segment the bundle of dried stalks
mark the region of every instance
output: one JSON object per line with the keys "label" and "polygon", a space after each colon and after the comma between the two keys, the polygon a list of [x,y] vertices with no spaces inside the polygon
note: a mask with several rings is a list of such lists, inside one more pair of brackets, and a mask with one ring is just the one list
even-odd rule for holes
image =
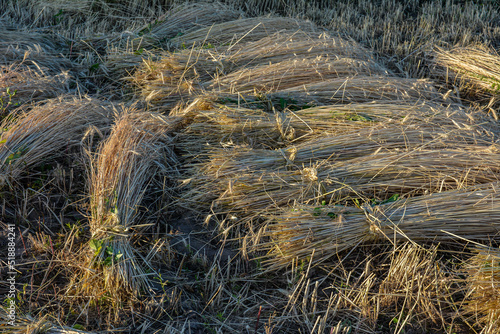
{"label": "bundle of dried stalks", "polygon": [[292,32],[300,30],[306,32],[314,33],[318,30],[313,23],[306,21],[280,17],[259,17],[253,18],[235,20],[222,23],[190,32],[172,39],[172,44],[178,48],[196,46],[231,46],[239,43],[256,41],[269,36],[278,32]]}
{"label": "bundle of dried stalks", "polygon": [[15,105],[19,105],[30,102],[42,100],[59,96],[69,92],[69,83],[70,75],[64,72],[54,76],[47,75],[41,71],[31,69],[25,66],[14,66],[6,67],[0,66],[0,98],[3,103],[1,109],[6,108],[6,104],[10,102],[11,106]]}
{"label": "bundle of dried stalks", "polygon": [[[353,197],[370,198],[374,201],[382,201],[394,194],[404,197],[464,188],[475,185],[498,181],[500,155],[493,153],[489,147],[472,146],[467,148],[453,148],[437,150],[420,150],[402,153],[380,153],[338,162],[318,161],[307,167],[300,167],[282,157],[282,166],[269,165],[270,156],[263,154],[245,155],[236,153],[233,159],[214,159],[203,167],[208,168],[192,178],[192,189],[186,193],[186,199],[202,204],[215,206],[217,212],[234,214],[242,221],[293,203],[343,203]],[[262,166],[270,168],[266,171]]]}
{"label": "bundle of dried stalks", "polygon": [[21,111],[4,119],[0,126],[3,131],[0,137],[0,185],[5,187],[6,183],[10,186],[29,168],[45,162],[67,151],[70,147],[80,144],[85,133],[89,127],[96,127],[102,130],[110,124],[111,108],[104,106],[102,101],[89,98],[62,98],[47,101],[43,104],[36,106],[25,112]]}
{"label": "bundle of dried stalks", "polygon": [[480,325],[484,328],[484,333],[496,333],[500,331],[500,253],[499,249],[482,247],[475,250],[477,254],[469,260],[467,267],[468,275],[468,284],[469,288],[468,295],[469,300],[465,306],[465,313],[471,317],[473,322]]}
{"label": "bundle of dried stalks", "polygon": [[217,2],[203,2],[191,3],[187,2],[179,5],[173,8],[163,15],[154,21],[138,30],[138,31],[149,35],[160,41],[178,36],[193,30],[203,28],[219,23],[235,20],[242,16],[242,12],[233,9],[224,4]]}
{"label": "bundle of dried stalks", "polygon": [[283,60],[275,63],[240,69],[222,77],[217,77],[206,85],[207,88],[218,92],[234,94],[266,94],[278,91],[286,91],[287,89],[305,86],[331,79],[336,79],[350,77],[358,75],[367,77],[372,75],[376,76],[385,75],[387,70],[373,61],[361,61],[350,58],[320,57],[312,59],[297,59],[297,57],[292,57],[289,61],[285,55]]}
{"label": "bundle of dried stalks", "polygon": [[316,34],[307,33],[303,31],[277,33],[253,42],[238,44],[227,49],[232,52],[228,56],[229,60],[238,66],[245,67],[250,65],[253,66],[279,62],[288,59],[294,59],[301,60],[330,57],[331,58],[351,58],[366,61],[373,61],[374,58],[372,53],[354,41],[348,41],[342,38],[329,36],[327,33]]}
{"label": "bundle of dried stalks", "polygon": [[78,291],[94,295],[103,289],[119,300],[123,293],[140,294],[150,285],[146,271],[148,264],[142,260],[139,252],[132,245],[132,237],[149,225],[145,219],[144,212],[146,193],[150,191],[154,176],[158,173],[174,173],[177,162],[175,155],[171,150],[169,134],[182,124],[178,119],[171,120],[161,116],[131,109],[125,111],[118,118],[109,138],[100,144],[98,152],[92,160],[89,178],[91,215],[89,224],[92,235],[89,246],[93,249],[92,254],[86,253],[89,266],[98,270],[86,271],[75,283],[75,287]]}
{"label": "bundle of dried stalks", "polygon": [[65,45],[62,41],[52,36],[44,34],[31,32],[2,30],[2,38],[0,41],[0,65],[11,66],[22,64],[39,71],[48,69],[54,73],[58,73],[62,70],[67,70],[73,67],[69,59],[63,57],[60,53]]}
{"label": "bundle of dried stalks", "polygon": [[495,182],[462,190],[448,191],[407,199],[397,200],[388,204],[374,205],[368,202],[356,207],[346,206],[298,206],[286,209],[269,217],[269,223],[260,234],[263,238],[256,241],[253,251],[268,251],[267,260],[270,269],[286,268],[294,258],[303,259],[310,258],[314,251],[315,256],[310,262],[317,264],[335,257],[338,252],[356,247],[362,243],[382,241],[395,242],[399,240],[420,241],[444,241],[457,238],[488,241],[497,237],[500,230],[500,201],[497,195],[499,183]]}
{"label": "bundle of dried stalks", "polygon": [[[191,189],[185,192],[183,198],[189,207],[209,206],[216,198],[222,212],[247,212],[252,215],[296,201],[302,202],[323,199],[334,200],[357,191],[381,196],[389,187],[395,191],[416,192],[434,191],[495,180],[497,146],[492,144],[492,137],[479,127],[455,121],[439,125],[441,119],[448,118],[446,113],[438,114],[422,122],[418,117],[413,125],[409,120],[407,125],[400,122],[384,123],[363,128],[359,127],[341,134],[312,136],[296,145],[272,150],[237,147],[217,150],[217,142],[205,147],[207,141],[180,138],[183,147],[191,148],[205,158],[186,166]],[[280,131],[275,131],[276,136],[267,138],[272,143],[279,135]],[[265,143],[265,139],[257,139],[254,143]],[[229,139],[243,137],[234,137],[226,130]],[[458,110],[459,116],[467,117]],[[467,177],[467,171],[474,171]],[[457,156],[464,161],[456,161]],[[447,168],[446,163],[452,164]]]}
{"label": "bundle of dried stalks", "polygon": [[152,63],[157,60],[157,56],[152,52],[145,50],[134,52],[116,48],[108,51],[103,64],[102,67],[108,78],[114,81],[129,80],[137,70],[146,63]]}
{"label": "bundle of dried stalks", "polygon": [[416,317],[421,325],[427,322],[440,323],[446,315],[452,314],[455,310],[453,295],[457,291],[455,282],[449,273],[454,268],[447,268],[437,258],[438,246],[431,246],[428,250],[414,243],[408,242],[403,244],[393,251],[391,255],[391,262],[386,276],[379,288],[378,294],[380,307],[385,314],[389,313],[391,317],[397,319],[397,328],[393,330],[397,332],[399,327],[407,323],[409,319]]}
{"label": "bundle of dried stalks", "polygon": [[311,104],[352,103],[354,102],[359,103],[379,100],[406,101],[416,101],[425,100],[430,101],[445,102],[445,98],[437,92],[431,81],[424,79],[412,79],[395,77],[355,76],[348,78],[337,78],[290,88],[279,91],[270,95],[271,98],[278,99],[293,100],[303,105]]}
{"label": "bundle of dried stalks", "polygon": [[500,96],[500,57],[495,50],[479,44],[475,46],[465,47],[457,47],[450,50],[444,50],[437,47],[434,53],[434,61],[436,65],[434,74],[444,79],[447,84],[456,85],[464,95],[480,97]]}
{"label": "bundle of dried stalks", "polygon": [[[294,145],[266,152],[256,149],[216,151],[211,157],[221,161],[221,165],[231,164],[230,160],[243,161],[248,168],[267,169],[283,168],[287,165],[310,166],[320,160],[343,161],[384,152],[401,153],[410,153],[414,150],[448,148],[455,146],[467,148],[467,145],[479,145],[483,147],[490,147],[495,137],[480,126],[471,124],[463,113],[457,109],[455,114],[452,110],[448,113],[436,113],[427,117],[417,112],[418,117],[413,118],[409,113],[405,118],[387,122],[347,121],[354,128],[336,131],[336,121],[332,116],[331,131],[320,132],[316,135],[312,135]],[[251,160],[259,161],[258,156],[266,157],[262,163],[252,163]],[[292,128],[285,127],[281,132],[298,132]],[[239,128],[234,126],[222,132],[229,133]],[[458,121],[448,117],[452,112]],[[356,122],[367,123],[362,126],[356,126]],[[301,131],[306,131],[306,127],[297,127]],[[299,114],[297,124],[303,118]],[[328,127],[327,119],[323,126]],[[316,129],[312,123],[312,130]]]}
{"label": "bundle of dried stalks", "polygon": [[85,36],[85,38],[77,40],[72,46],[72,53],[81,54],[88,52],[102,54],[106,53],[109,49],[116,48],[126,50],[129,52],[139,52],[143,49],[153,49],[157,47],[158,41],[154,38],[150,36],[140,35],[136,33],[128,31],[118,33],[102,34]]}
{"label": "bundle of dried stalks", "polygon": [[[391,124],[397,127],[404,123],[411,130],[410,124],[414,124],[418,127],[425,126],[426,131],[453,131],[457,126],[472,130],[469,125],[477,121],[478,116],[473,113],[468,113],[456,106],[443,107],[429,103],[413,104],[398,104],[385,102],[322,106],[295,111],[287,109],[281,112],[268,113],[258,110],[213,103],[205,104],[204,110],[198,109],[192,122],[179,136],[179,147],[186,148],[185,152],[193,152],[193,155],[224,156],[217,149],[222,146],[247,145],[252,148],[278,149],[291,145],[302,145],[301,149],[308,145],[315,151],[320,147],[314,143],[333,140],[332,136],[352,135],[349,139],[356,138],[357,131],[361,130],[361,136],[377,136],[377,132]],[[283,153],[255,151],[254,157],[261,154],[270,158],[274,156],[280,166],[283,162]],[[287,158],[296,148],[287,147],[284,151]],[[235,152],[227,151],[228,160]],[[309,139],[309,144],[301,144]],[[332,150],[325,158],[332,155]],[[374,130],[363,130],[371,127]],[[215,154],[209,152],[215,149]],[[241,154],[246,154],[244,149]]]}
{"label": "bundle of dried stalks", "polygon": [[131,79],[139,89],[142,96],[146,101],[155,105],[163,105],[170,106],[193,95],[200,94],[202,90],[200,83],[210,80],[219,73],[224,73],[226,64],[214,53],[209,50],[199,49],[191,49],[173,53],[169,53],[161,57],[161,59],[156,61],[144,61],[144,64],[136,71]]}

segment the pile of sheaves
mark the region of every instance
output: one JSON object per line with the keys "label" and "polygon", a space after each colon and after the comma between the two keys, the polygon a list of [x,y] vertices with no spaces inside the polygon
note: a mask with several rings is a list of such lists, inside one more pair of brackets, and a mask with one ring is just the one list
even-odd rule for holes
{"label": "pile of sheaves", "polygon": [[329,35],[308,22],[282,18],[250,18],[226,22],[186,33],[170,40],[176,51],[162,55],[159,60],[146,62],[131,78],[152,109],[186,119],[176,138],[175,147],[182,164],[179,206],[214,217],[221,232],[240,239],[243,251],[262,257],[270,269],[285,269],[295,260],[309,259],[313,265],[335,258],[337,253],[368,243],[410,240],[416,242],[439,241],[461,238],[490,242],[500,230],[500,202],[497,195],[500,148],[497,142],[498,128],[494,121],[480,112],[462,106],[457,98],[439,92],[430,80],[399,77],[376,62],[372,53],[354,42]]}

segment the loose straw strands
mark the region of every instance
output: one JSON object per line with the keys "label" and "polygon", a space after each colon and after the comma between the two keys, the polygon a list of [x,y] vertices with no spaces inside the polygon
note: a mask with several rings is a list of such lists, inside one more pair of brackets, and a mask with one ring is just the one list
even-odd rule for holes
{"label": "loose straw strands", "polygon": [[444,314],[456,312],[456,301],[453,295],[457,293],[457,285],[454,279],[458,275],[453,272],[451,268],[441,261],[438,254],[440,250],[438,245],[433,245],[427,248],[408,241],[391,251],[391,260],[385,277],[378,290],[378,300],[381,308],[387,314],[387,310],[395,310],[398,314],[395,319],[401,318],[402,314],[409,317],[416,317],[421,323],[430,322],[438,322]]}
{"label": "loose straw strands", "polygon": [[[19,105],[30,102],[42,100],[59,96],[69,92],[69,87],[68,85],[70,76],[66,73],[62,73],[53,76],[47,75],[40,71],[31,69],[28,66],[14,66],[6,67],[0,66],[0,97],[6,105],[10,101],[12,105]],[[8,106],[4,105],[5,109]]]}
{"label": "loose straw strands", "polygon": [[434,53],[434,60],[436,64],[436,75],[444,78],[446,82],[454,85],[458,85],[459,89],[466,94],[474,96],[498,96],[500,93],[500,57],[496,51],[480,45],[468,47],[459,47],[449,50],[445,50],[437,48]]}
{"label": "loose straw strands", "polygon": [[348,78],[337,78],[290,88],[271,94],[270,97],[276,99],[292,99],[302,104],[306,104],[310,103],[321,104],[364,102],[369,102],[377,100],[408,101],[420,101],[425,100],[430,101],[445,102],[443,96],[437,92],[435,88],[429,80],[421,79],[411,79],[395,77],[356,76]]}
{"label": "loose straw strands", "polygon": [[476,250],[476,255],[470,259],[467,265],[468,279],[468,301],[463,309],[468,316],[472,315],[471,320],[480,324],[489,333],[497,333],[500,329],[500,249],[482,247]]}
{"label": "loose straw strands", "polygon": [[300,30],[305,32],[314,33],[317,29],[313,23],[289,18],[275,17],[260,17],[256,18],[252,18],[235,20],[213,25],[208,27],[197,30],[172,39],[172,43],[179,48],[182,46],[186,47],[207,45],[209,43],[215,46],[230,46],[244,42],[250,42],[259,40],[278,32],[290,31],[294,32]]}
{"label": "loose straw strands", "polygon": [[190,31],[202,28],[226,21],[230,21],[238,19],[242,13],[218,2],[209,3],[202,2],[196,3],[184,3],[173,8],[153,22],[142,28],[139,31],[153,37],[159,41],[172,38]]}
{"label": "loose straw strands", "polygon": [[0,126],[3,130],[0,137],[0,171],[1,185],[11,184],[27,169],[60,155],[68,150],[71,146],[79,144],[88,128],[95,127],[102,129],[108,126],[111,121],[109,117],[111,113],[110,108],[102,106],[103,102],[93,99],[87,98],[79,99],[61,99],[48,100],[45,104],[36,106],[30,110],[5,119]]}
{"label": "loose straw strands", "polygon": [[245,68],[231,73],[225,76],[217,78],[207,84],[207,90],[211,89],[218,92],[236,94],[234,93],[247,94],[269,93],[310,84],[331,79],[350,77],[357,75],[369,76],[374,75],[382,75],[386,74],[386,70],[381,66],[372,61],[361,61],[349,58],[340,58],[318,57],[314,59],[299,59],[285,60],[272,64],[261,65],[256,67]]}
{"label": "loose straw strands", "polygon": [[290,209],[284,209],[280,214],[272,215],[269,219],[269,224],[261,234],[265,237],[255,245],[255,250],[268,251],[267,260],[270,269],[286,268],[294,258],[305,259],[315,253],[311,263],[316,264],[335,257],[338,252],[356,247],[364,242],[375,242],[380,240],[395,241],[399,240],[422,241],[434,240],[441,241],[453,239],[457,237],[487,241],[498,236],[500,229],[500,201],[497,194],[499,184],[495,182],[459,191],[450,191],[396,201],[392,203],[372,206],[366,203],[360,207],[325,206],[301,206]]}
{"label": "loose straw strands", "polygon": [[[92,234],[91,247],[95,252],[90,265],[102,267],[104,278],[104,289],[116,296],[125,291],[137,294],[148,285],[148,280],[142,263],[138,260],[139,252],[132,247],[131,236],[145,227],[141,207],[154,175],[158,173],[174,172],[174,168],[177,161],[170,147],[167,134],[179,125],[176,118],[173,123],[161,116],[129,110],[124,112],[118,119],[109,138],[100,145],[97,155],[93,160],[90,175],[90,200],[91,210],[90,227]],[[82,280],[81,286],[82,290],[92,290],[92,274],[87,274]]]}

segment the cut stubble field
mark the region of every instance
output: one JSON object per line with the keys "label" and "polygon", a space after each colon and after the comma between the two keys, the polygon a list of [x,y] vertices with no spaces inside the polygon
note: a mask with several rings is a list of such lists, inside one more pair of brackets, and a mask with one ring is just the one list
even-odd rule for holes
{"label": "cut stubble field", "polygon": [[500,333],[500,153],[498,113],[500,92],[500,15],[497,1],[303,1],[239,1],[104,0],[82,1],[60,0],[0,2],[0,244],[4,250],[0,263],[0,333]]}

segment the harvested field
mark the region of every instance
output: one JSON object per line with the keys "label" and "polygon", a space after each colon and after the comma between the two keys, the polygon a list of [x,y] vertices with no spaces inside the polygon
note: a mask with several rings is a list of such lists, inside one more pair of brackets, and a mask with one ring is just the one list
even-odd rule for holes
{"label": "harvested field", "polygon": [[284,1],[92,0],[0,0],[0,164],[0,249],[0,332],[13,333],[350,333],[500,333],[499,312],[500,180],[500,127],[498,121],[499,12],[494,2],[450,1]]}

